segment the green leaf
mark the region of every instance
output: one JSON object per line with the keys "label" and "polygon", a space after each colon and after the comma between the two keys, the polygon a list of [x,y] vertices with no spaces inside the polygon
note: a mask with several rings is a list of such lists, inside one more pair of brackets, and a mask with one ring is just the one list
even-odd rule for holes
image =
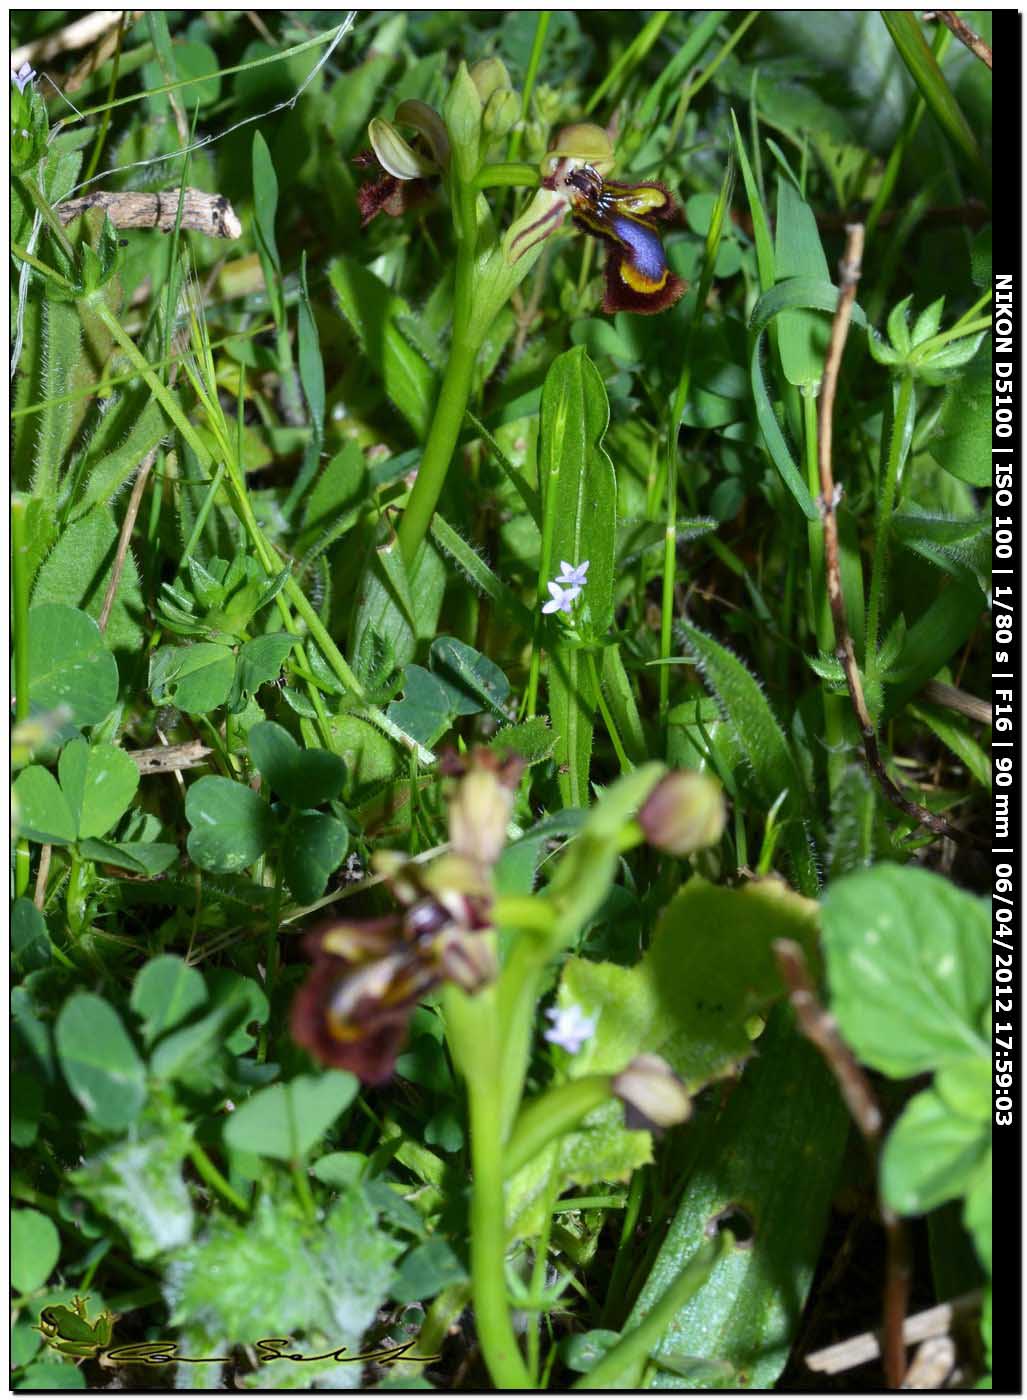
{"label": "green leaf", "polygon": [[150,1071],[157,1079],[172,1080],[187,1075],[195,1069],[209,1066],[226,1040],[225,1028],[228,1023],[236,1024],[244,1018],[247,1008],[242,989],[233,989],[234,993],[222,998],[202,1018],[190,1022],[162,1038],[151,1056]]}
{"label": "green leaf", "polygon": [[11,951],[16,970],[27,973],[48,965],[51,959],[51,945],[46,923],[42,914],[30,899],[20,896],[14,902],[11,913]]}
{"label": "green leaf", "polygon": [[101,837],[116,824],[131,804],[139,783],[139,769],[123,750],[102,742],[92,747],[83,739],[75,739],[65,746],[60,755],[58,769],[62,790],[67,798],[79,838]]}
{"label": "green leaf", "polygon": [[176,955],[164,954],[150,960],[144,965],[135,978],[130,1000],[131,1007],[143,1020],[142,1032],[144,1042],[148,1047],[166,1031],[176,1026],[207,1000],[207,990],[201,973]]}
{"label": "green leaf", "polygon": [[225,1042],[225,1047],[231,1054],[241,1055],[251,1048],[256,1038],[253,1027],[265,1025],[269,1012],[268,999],[261,987],[252,979],[226,968],[217,968],[209,972],[206,978],[211,1005],[232,1004],[238,1017],[238,1027],[229,1034]]}
{"label": "green leaf", "polygon": [[386,714],[405,733],[428,749],[451,727],[454,716],[451,693],[446,685],[430,672],[419,666],[411,664],[404,669],[402,700],[390,702]]}
{"label": "green leaf", "polygon": [[429,655],[430,670],[446,687],[454,715],[474,714],[487,710],[501,720],[506,720],[505,706],[510,696],[510,683],[505,675],[496,664],[470,646],[452,637],[444,636],[436,639],[432,644]]}
{"label": "green leaf", "polygon": [[286,1084],[279,1083],[257,1091],[230,1116],[224,1128],[225,1142],[234,1149],[287,1161],[302,1159],[356,1097],[360,1085],[354,1075],[344,1071],[329,1071],[319,1076],[307,1075],[299,1076]]}
{"label": "green leaf", "polygon": [[[776,275],[779,282],[796,277],[810,278],[829,284],[831,280],[828,264],[821,244],[814,213],[790,182],[777,176],[777,218],[775,244]],[[816,385],[821,380],[831,320],[815,311],[794,309],[782,313],[778,320],[778,348],[783,372],[789,383],[801,387]]]}
{"label": "green leaf", "polygon": [[[539,465],[544,517],[544,538],[551,540],[548,558],[553,577],[564,560],[575,566],[589,560],[588,580],[578,603],[588,635],[600,639],[612,624],[616,511],[616,481],[612,461],[601,444],[609,423],[609,408],[602,378],[580,346],[557,357],[549,369],[543,388],[539,448]],[[548,676],[550,712],[557,741],[555,752],[562,798],[566,806],[587,806],[594,719],[598,698],[588,659],[555,632]],[[545,600],[545,580],[540,579],[540,603]]]}
{"label": "green leaf", "polygon": [[205,776],[193,783],[188,790],[185,809],[191,828],[187,843],[190,856],[201,868],[221,873],[240,871],[255,863],[275,838],[276,827],[268,805],[245,784],[218,776]]}
{"label": "green leaf", "polygon": [[275,223],[278,201],[278,182],[271,156],[264,138],[258,129],[254,134],[252,146],[252,170],[255,222],[258,241],[275,272],[281,273],[281,264],[277,248],[275,233]]}
{"label": "green leaf", "polygon": [[353,259],[339,258],[329,266],[329,281],[339,300],[340,309],[360,342],[362,350],[382,383],[386,394],[421,440],[426,434],[436,398],[436,376],[422,357],[409,343],[397,325],[397,321],[412,314],[408,304],[388,289],[379,279]]}
{"label": "green leaf", "polygon": [[390,1291],[393,1298],[402,1303],[433,1298],[445,1288],[468,1281],[468,1275],[463,1265],[445,1240],[435,1238],[413,1248],[403,1260]]}
{"label": "green leaf", "polygon": [[14,1385],[19,1390],[40,1390],[45,1391],[82,1390],[86,1388],[86,1381],[81,1371],[72,1363],[65,1364],[47,1358],[33,1362]]}
{"label": "green leaf", "polygon": [[287,731],[273,722],[261,722],[251,728],[248,735],[250,752],[253,763],[274,792],[291,807],[301,810],[316,807],[338,796],[346,777],[345,763],[335,754],[321,749],[302,750]]}
{"label": "green leaf", "polygon": [[394,535],[378,547],[359,584],[359,601],[353,626],[352,656],[356,658],[367,644],[366,637],[374,634],[391,649],[396,664],[404,664],[413,658],[420,642],[434,638],[447,577],[442,558],[429,542],[424,543],[409,571],[405,569]]}
{"label": "green leaf", "polygon": [[801,889],[809,895],[817,890],[817,878],[802,817],[806,806],[805,785],[782,730],[759,684],[734,654],[689,624],[682,622],[681,627],[697,661],[703,680],[718,703],[747,766],[747,775],[759,798],[768,811],[783,791],[788,791],[782,811],[794,819],[784,830],[784,837]]}
{"label": "green leaf", "polygon": [[[784,1008],[775,1012],[755,1047],[757,1052],[717,1118],[695,1124],[697,1155],[681,1187],[681,1203],[624,1329],[638,1325],[709,1237],[710,1224],[741,1209],[750,1222],[753,1236],[747,1245],[733,1249],[717,1266],[699,1294],[679,1312],[651,1358],[659,1365],[664,1354],[725,1363],[745,1379],[746,1390],[772,1390],[788,1360],[821,1252],[821,1243],[849,1131],[848,1115],[819,1053],[796,1030]],[[650,1383],[653,1389],[680,1390],[683,1382],[670,1370],[657,1372]],[[641,1374],[618,1379],[628,1389],[642,1382]]]}
{"label": "green leaf", "polygon": [[918,1094],[908,1103],[886,1140],[881,1162],[881,1186],[884,1199],[900,1215],[919,1215],[965,1193],[971,1178],[987,1155],[990,1140],[989,1123],[954,1114],[932,1087]]}
{"label": "green leaf", "polygon": [[183,1161],[188,1149],[192,1132],[182,1124],[139,1141],[127,1141],[89,1159],[68,1178],[79,1192],[127,1235],[134,1259],[141,1261],[152,1259],[187,1242],[193,1234],[194,1214],[190,1195],[182,1175]]}
{"label": "green leaf", "polygon": [[285,880],[294,898],[301,904],[310,904],[324,893],[329,878],[339,867],[346,853],[349,836],[345,824],[327,815],[305,813],[295,816],[288,825],[280,857]]}
{"label": "green leaf", "polygon": [[66,1001],[58,1016],[55,1031],[57,1053],[69,1087],[94,1123],[109,1130],[122,1130],[137,1119],[146,1097],[145,1068],[117,1013],[106,1001],[92,993],[79,992]]}
{"label": "green leaf", "polygon": [[834,882],[823,899],[823,938],[833,1010],[847,1044],[872,1068],[896,1078],[906,1078],[988,1052],[978,1030],[988,999],[990,931],[988,904],[965,893],[941,876],[921,869],[885,863]]}
{"label": "green leaf", "polygon": [[220,643],[200,642],[184,647],[160,647],[150,658],[149,688],[155,705],[172,704],[188,714],[204,714],[224,704],[231,690],[236,667],[236,657],[231,648]]}
{"label": "green leaf", "polygon": [[82,857],[97,863],[111,865],[133,873],[151,878],[162,873],[178,860],[179,854],[177,846],[167,843],[138,841],[134,842],[116,842],[87,839],[79,843],[79,850]]}
{"label": "green leaf", "polygon": [[29,613],[29,699],[34,709],[51,710],[62,704],[70,709],[72,722],[80,726],[95,724],[105,717],[115,703],[118,690],[118,669],[95,622],[79,609],[62,603],[45,603],[33,607]]}
{"label": "green leaf", "polygon": [[238,653],[234,678],[228,700],[228,708],[231,713],[240,713],[262,685],[277,680],[282,669],[297,639],[287,633],[280,632],[260,636],[244,643]]}
{"label": "green leaf", "polygon": [[969,124],[958,104],[913,12],[901,11],[881,11],[881,15],[896,47],[929,109],[956,150],[973,172],[990,190],[977,141]]}
{"label": "green leaf", "polygon": [[13,786],[14,822],[17,831],[33,840],[54,845],[69,845],[76,840],[76,821],[67,800],[53,775],[39,765],[31,765],[19,774]]}
{"label": "green leaf", "polygon": [[[98,618],[113,573],[119,529],[109,505],[98,506],[63,530],[38,572],[33,591],[33,610],[44,605],[60,604],[79,609],[91,618]],[[141,623],[144,609],[138,570],[133,553],[130,549],[125,558],[116,597],[104,636],[106,648],[132,651],[141,650],[144,639]],[[41,624],[45,632],[51,629],[48,621]]]}
{"label": "green leaf", "polygon": [[599,1017],[594,1035],[574,1058],[571,1075],[617,1072],[638,1053],[657,1053],[667,1059],[692,1093],[729,1072],[753,1053],[746,1023],[784,993],[771,948],[776,938],[797,940],[811,956],[815,947],[818,911],[815,903],[795,894],[779,881],[758,882],[736,890],[716,887],[694,877],[678,894],[660,917],[650,948],[634,968],[573,958],[566,962],[558,996],[560,1006],[578,1005],[589,1017]]}
{"label": "green leaf", "polygon": [[[972,1235],[981,1263],[990,1279],[992,1275],[993,1215],[993,1189],[992,1149],[989,1145],[987,1152],[971,1178],[965,1197],[964,1223]],[[984,1334],[990,1345],[990,1331]],[[986,1325],[982,1319],[982,1332]],[[988,1313],[987,1301],[984,1310]]]}
{"label": "green leaf", "polygon": [[987,489],[991,484],[990,445],[991,441],[992,380],[990,361],[987,365],[976,363],[946,390],[935,433],[928,442],[928,450],[936,462],[954,477],[976,487]]}
{"label": "green leaf", "polygon": [[488,747],[497,751],[517,754],[530,766],[550,758],[555,748],[556,738],[546,717],[540,716],[522,723],[504,728],[489,741]]}
{"label": "green leaf", "polygon": [[10,1215],[10,1265],[12,1286],[21,1293],[31,1293],[46,1282],[57,1263],[60,1251],[60,1241],[57,1229],[49,1217],[34,1209],[16,1209]]}

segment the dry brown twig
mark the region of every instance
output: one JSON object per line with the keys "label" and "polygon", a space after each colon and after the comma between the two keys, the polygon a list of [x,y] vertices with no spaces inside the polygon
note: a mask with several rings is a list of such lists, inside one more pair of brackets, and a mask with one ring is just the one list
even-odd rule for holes
{"label": "dry brown twig", "polygon": [[[979,1314],[982,1302],[981,1290],[977,1290],[906,1318],[902,1337],[907,1345],[914,1345],[935,1337],[948,1335],[963,1319]],[[880,1355],[879,1339],[874,1332],[865,1332],[809,1354],[804,1361],[811,1370],[828,1374],[838,1374],[865,1364]]]}
{"label": "dry brown twig", "polygon": [[925,13],[925,18],[932,17],[939,20],[979,59],[991,70],[993,66],[992,51],[979,35],[967,26],[955,11],[938,9]]}
{"label": "dry brown twig", "polygon": [[835,633],[835,653],[844,670],[848,689],[862,737],[866,762],[888,801],[933,833],[985,849],[987,843],[909,798],[888,773],[880,753],[875,727],[867,706],[847,620],[841,577],[837,520],[838,491],[834,479],[832,461],[833,410],[842,359],[861,270],[865,231],[862,224],[848,225],[846,249],[839,266],[840,293],[832,327],[819,400],[818,458],[821,490],[820,508],[823,517],[826,583]]}
{"label": "dry brown twig", "polygon": [[[882,1140],[883,1118],[867,1076],[838,1032],[837,1023],[818,1001],[801,946],[792,940],[780,939],[773,943],[773,952],[802,1033],[817,1047],[833,1074],[850,1113],[866,1143],[876,1170]],[[901,1389],[906,1370],[904,1328],[910,1273],[905,1223],[879,1196],[878,1207],[887,1240],[886,1269],[883,1308],[883,1359],[886,1382],[890,1389]]]}
{"label": "dry brown twig", "polygon": [[[117,229],[148,229],[166,233],[174,232],[177,222],[180,190],[174,189],[158,193],[96,191],[79,198],[66,200],[55,209],[64,225],[91,209],[104,210]],[[242,233],[242,226],[226,196],[187,187],[182,194],[181,228],[223,239],[238,239]]]}
{"label": "dry brown twig", "polygon": [[[34,64],[46,62],[62,53],[84,48],[118,25],[124,12],[120,10],[96,10],[81,16],[60,30],[26,43],[13,51],[10,58],[11,66],[17,70],[25,61]],[[127,16],[129,21],[141,15],[143,11],[130,11]]]}
{"label": "dry brown twig", "polygon": [[212,750],[197,739],[183,744],[158,746],[141,750],[126,751],[128,756],[138,768],[141,776],[167,772],[178,772],[203,765]]}

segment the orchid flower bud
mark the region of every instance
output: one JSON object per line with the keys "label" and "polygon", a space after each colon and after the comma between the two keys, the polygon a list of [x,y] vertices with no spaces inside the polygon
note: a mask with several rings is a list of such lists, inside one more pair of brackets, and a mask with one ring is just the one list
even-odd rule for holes
{"label": "orchid flower bud", "polygon": [[726,817],[724,800],[719,784],[703,774],[690,771],[675,771],[666,775],[656,786],[638,813],[637,820],[648,842],[659,849],[676,856],[683,857],[716,843],[722,835]]}
{"label": "orchid flower bud", "polygon": [[645,1129],[656,1132],[685,1121],[691,1113],[691,1100],[685,1086],[662,1057],[652,1054],[642,1054],[634,1058],[612,1081],[613,1092],[625,1105],[625,1126],[630,1129]]}
{"label": "orchid flower bud", "polygon": [[508,71],[504,63],[495,56],[479,60],[470,70],[470,75],[483,105],[487,105],[494,92],[513,89]]}

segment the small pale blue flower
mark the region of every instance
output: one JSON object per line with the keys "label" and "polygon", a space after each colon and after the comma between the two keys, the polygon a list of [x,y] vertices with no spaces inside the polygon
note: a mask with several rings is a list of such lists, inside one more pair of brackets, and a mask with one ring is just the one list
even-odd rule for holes
{"label": "small pale blue flower", "polygon": [[11,74],[11,81],[18,89],[19,93],[24,93],[26,87],[34,80],[37,75],[34,69],[32,69],[30,65],[26,60],[17,71],[12,69]]}
{"label": "small pale blue flower", "polygon": [[549,582],[547,586],[551,596],[549,601],[543,604],[542,609],[543,614],[550,614],[558,612],[570,614],[573,603],[581,591],[580,587],[576,586],[564,588],[557,582]]}
{"label": "small pale blue flower", "polygon": [[577,1054],[594,1033],[599,1018],[587,1016],[579,1006],[575,1004],[565,1008],[549,1008],[545,1014],[552,1023],[552,1028],[544,1032],[544,1037],[548,1042],[558,1045],[571,1054]]}
{"label": "small pale blue flower", "polygon": [[561,571],[556,580],[557,583],[565,586],[569,585],[580,589],[587,584],[587,574],[590,560],[586,560],[576,567],[565,561],[561,561]]}

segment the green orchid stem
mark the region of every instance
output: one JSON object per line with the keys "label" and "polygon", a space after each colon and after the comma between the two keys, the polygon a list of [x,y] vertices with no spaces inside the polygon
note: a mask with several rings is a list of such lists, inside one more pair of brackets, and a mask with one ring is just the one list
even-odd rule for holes
{"label": "green orchid stem", "polygon": [[249,1213],[249,1206],[245,1199],[236,1191],[218,1169],[198,1142],[194,1140],[190,1145],[188,1154],[197,1171],[206,1183],[244,1216]]}
{"label": "green orchid stem", "polygon": [[504,1170],[507,1180],[537,1157],[553,1141],[574,1129],[586,1115],[607,1102],[613,1093],[611,1076],[607,1075],[591,1075],[572,1080],[549,1090],[529,1103],[522,1109],[507,1143],[504,1156]]}
{"label": "green orchid stem", "polygon": [[436,407],[416,479],[398,529],[397,536],[401,555],[407,569],[411,568],[426,535],[445,482],[469,401],[474,369],[479,346],[460,337],[456,328]]}
{"label": "green orchid stem", "polygon": [[450,353],[419,469],[397,533],[401,557],[409,571],[426,536],[450,466],[470,397],[476,358],[488,326],[480,327],[476,335],[470,335],[468,329],[473,323],[475,256],[477,240],[476,194],[472,186],[454,177],[453,198],[458,240],[454,295],[454,330]]}
{"label": "green orchid stem", "polygon": [[708,1280],[715,1267],[734,1245],[734,1237],[725,1230],[714,1240],[703,1245],[693,1259],[666,1291],[641,1324],[622,1337],[593,1369],[575,1382],[574,1389],[634,1389],[641,1379],[642,1371],[650,1355],[659,1344],[675,1316]]}
{"label": "green orchid stem", "polygon": [[899,470],[902,461],[906,419],[914,408],[913,375],[905,374],[900,383],[898,398],[895,408],[884,479],[879,492],[868,606],[865,645],[865,663],[868,680],[876,681],[879,631],[888,536],[896,497]]}
{"label": "green orchid stem", "polygon": [[[29,718],[29,644],[28,623],[30,578],[27,558],[28,548],[26,530],[27,501],[19,494],[11,501],[11,542],[12,552],[11,575],[12,626],[14,637],[15,721],[19,722]],[[20,897],[26,893],[30,878],[30,855],[28,842],[23,837],[17,841],[15,872],[15,894]]]}
{"label": "green orchid stem", "polygon": [[474,188],[479,191],[499,187],[519,187],[538,188],[541,178],[538,168],[529,164],[520,162],[509,162],[489,165],[482,168],[474,182]]}
{"label": "green orchid stem", "polygon": [[530,1390],[531,1382],[513,1330],[506,1284],[505,1261],[507,1240],[504,1190],[502,1108],[496,1085],[503,1049],[499,1035],[494,985],[472,997],[451,985],[443,993],[447,1037],[456,1064],[466,1080],[469,1100],[472,1185],[470,1217],[472,1294],[477,1332],[493,1384],[498,1389]]}

